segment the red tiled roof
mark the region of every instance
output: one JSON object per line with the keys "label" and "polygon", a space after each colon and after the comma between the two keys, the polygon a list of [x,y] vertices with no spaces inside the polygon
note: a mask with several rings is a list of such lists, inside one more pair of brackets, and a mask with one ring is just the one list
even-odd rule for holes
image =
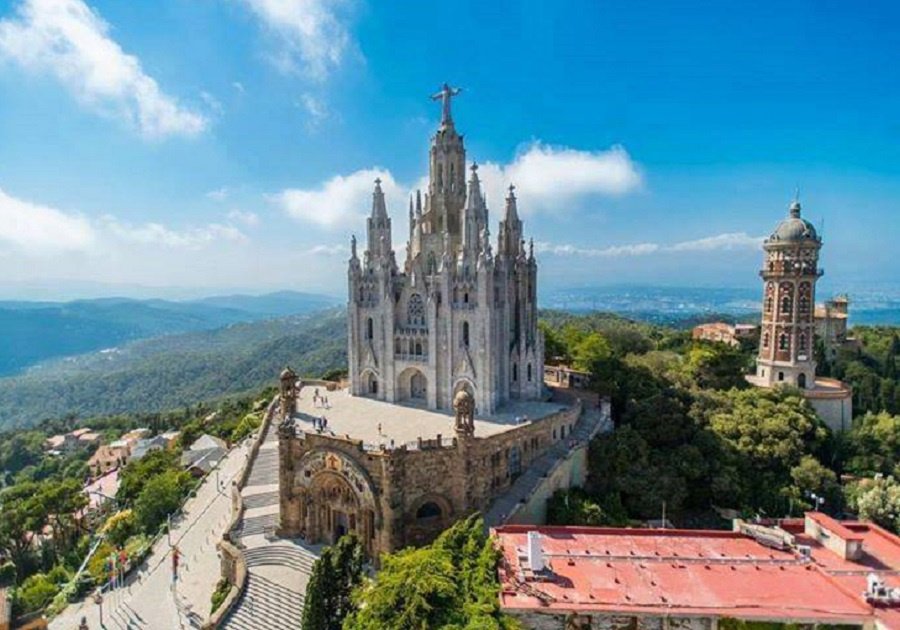
{"label": "red tiled roof", "polygon": [[[508,610],[537,609],[583,611],[705,615],[714,617],[767,618],[819,621],[861,621],[871,618],[871,608],[850,589],[840,586],[825,572],[793,552],[771,549],[740,533],[696,530],[645,530],[602,528],[504,526],[494,530],[503,555],[501,603]],[[542,534],[541,547],[552,571],[549,581],[530,580],[523,585],[520,558],[525,554],[527,531],[536,529]]]}

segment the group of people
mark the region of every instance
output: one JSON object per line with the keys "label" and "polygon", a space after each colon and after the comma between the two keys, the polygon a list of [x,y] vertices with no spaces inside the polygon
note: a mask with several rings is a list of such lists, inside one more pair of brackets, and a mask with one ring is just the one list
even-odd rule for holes
{"label": "group of people", "polygon": [[321,433],[327,429],[328,422],[326,416],[322,416],[317,418],[313,418],[313,423],[315,430]]}
{"label": "group of people", "polygon": [[330,406],[327,396],[323,396],[319,394],[319,389],[315,387],[313,395],[313,406],[319,408],[324,408],[328,409]]}

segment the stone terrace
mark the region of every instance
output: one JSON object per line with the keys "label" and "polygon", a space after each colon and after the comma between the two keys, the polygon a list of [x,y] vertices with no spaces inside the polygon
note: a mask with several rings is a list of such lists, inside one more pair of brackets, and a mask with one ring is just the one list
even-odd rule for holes
{"label": "stone terrace", "polygon": [[[339,436],[349,436],[369,444],[390,446],[392,439],[396,447],[415,442],[420,438],[433,439],[439,435],[450,440],[455,434],[453,413],[448,411],[427,409],[423,406],[410,404],[402,405],[349,395],[348,389],[327,392],[323,386],[319,388],[320,395],[328,398],[328,405],[323,404],[320,399],[313,404],[315,386],[306,386],[301,389],[294,418],[297,427],[303,431],[314,432],[313,421],[324,416],[327,420],[327,432]],[[566,405],[554,402],[526,401],[516,401],[508,404],[497,413],[490,416],[476,416],[475,437],[485,437],[495,435],[516,427],[517,418],[526,419],[522,424],[536,421],[566,409]],[[382,430],[378,431],[379,423]]]}

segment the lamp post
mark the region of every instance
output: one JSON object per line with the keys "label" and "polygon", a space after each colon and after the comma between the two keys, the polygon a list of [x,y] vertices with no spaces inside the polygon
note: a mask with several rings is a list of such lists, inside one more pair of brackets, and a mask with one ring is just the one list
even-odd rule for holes
{"label": "lamp post", "polygon": [[99,612],[99,616],[100,624],[101,628],[105,627],[103,620],[103,610],[102,606],[103,602],[103,597],[99,590],[95,594],[93,599],[94,603],[98,606]]}

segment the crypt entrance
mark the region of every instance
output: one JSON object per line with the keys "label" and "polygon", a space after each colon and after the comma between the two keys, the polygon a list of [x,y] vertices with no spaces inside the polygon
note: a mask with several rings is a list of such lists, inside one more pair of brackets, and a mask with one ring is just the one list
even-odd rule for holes
{"label": "crypt entrance", "polygon": [[312,451],[302,458],[299,469],[295,476],[294,493],[298,503],[301,530],[306,541],[315,544],[334,544],[345,534],[355,534],[369,555],[373,556],[377,553],[376,542],[377,528],[380,522],[377,511],[371,482],[365,470],[345,454],[335,451]]}

